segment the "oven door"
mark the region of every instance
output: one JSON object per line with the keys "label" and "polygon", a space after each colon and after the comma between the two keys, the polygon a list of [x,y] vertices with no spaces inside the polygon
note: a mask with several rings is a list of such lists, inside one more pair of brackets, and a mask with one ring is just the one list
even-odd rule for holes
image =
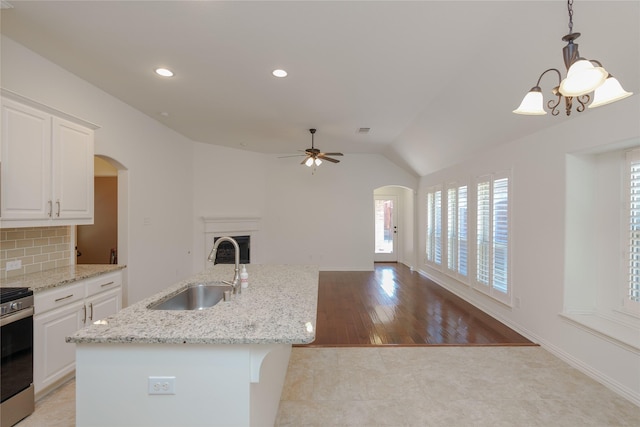
{"label": "oven door", "polygon": [[1,402],[4,402],[13,396],[28,388],[33,383],[33,306],[12,314],[0,318],[1,332],[0,330],[1,352],[0,389]]}

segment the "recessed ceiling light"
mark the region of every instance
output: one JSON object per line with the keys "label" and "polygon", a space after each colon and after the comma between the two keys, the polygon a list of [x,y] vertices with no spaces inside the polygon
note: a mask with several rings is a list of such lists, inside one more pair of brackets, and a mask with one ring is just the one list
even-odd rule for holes
{"label": "recessed ceiling light", "polygon": [[272,74],[276,77],[282,78],[287,76],[288,74],[285,70],[281,69],[277,69],[272,71]]}
{"label": "recessed ceiling light", "polygon": [[170,70],[165,68],[158,68],[154,71],[159,75],[165,77],[171,77],[175,74]]}

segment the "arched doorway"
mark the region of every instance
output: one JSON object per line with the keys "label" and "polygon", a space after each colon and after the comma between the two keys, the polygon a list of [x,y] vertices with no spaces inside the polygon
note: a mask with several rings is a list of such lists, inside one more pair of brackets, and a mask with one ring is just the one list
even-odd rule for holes
{"label": "arched doorway", "polygon": [[105,159],[95,156],[94,161],[94,223],[90,225],[78,225],[76,233],[76,264],[117,264],[118,232],[118,169]]}
{"label": "arched doorway", "polygon": [[[80,227],[94,227],[96,219],[100,223],[105,215],[110,216],[109,221],[115,223],[115,237],[113,231],[109,232],[109,244],[100,246],[107,247],[108,251],[100,248],[101,254],[98,263],[109,263],[113,261],[121,265],[128,265],[128,222],[128,170],[123,164],[108,156],[96,155],[94,159],[94,179],[109,177],[116,180],[116,190],[111,186],[110,192],[116,191],[116,200],[98,202],[98,198],[102,198],[101,194],[94,194],[94,226],[80,226],[72,227],[73,237],[77,250],[84,254],[76,257],[76,263],[92,263],[88,255],[82,260],[87,252],[85,252],[91,243],[86,243],[86,238],[82,236],[83,233],[87,234],[95,233],[89,228],[84,229]],[[123,307],[128,306],[128,279],[127,268],[123,272]],[[102,192],[99,185],[94,187],[98,193]],[[98,203],[107,203],[111,205],[106,207]],[[115,249],[113,259],[111,249]],[[112,216],[116,215],[115,222]]]}

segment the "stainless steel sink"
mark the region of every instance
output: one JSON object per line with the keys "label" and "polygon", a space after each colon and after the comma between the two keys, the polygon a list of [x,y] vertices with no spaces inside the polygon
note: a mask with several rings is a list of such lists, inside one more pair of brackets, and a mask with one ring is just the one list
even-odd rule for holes
{"label": "stainless steel sink", "polygon": [[200,310],[214,306],[223,299],[224,291],[228,291],[233,290],[231,286],[221,283],[206,283],[190,285],[176,294],[168,296],[148,306],[147,309],[158,310]]}

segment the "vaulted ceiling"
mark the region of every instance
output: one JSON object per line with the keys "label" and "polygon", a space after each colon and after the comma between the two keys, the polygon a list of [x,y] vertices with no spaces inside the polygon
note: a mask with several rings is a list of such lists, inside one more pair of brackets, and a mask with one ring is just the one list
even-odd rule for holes
{"label": "vaulted ceiling", "polygon": [[[348,153],[380,153],[419,176],[472,157],[477,152],[573,118],[563,116],[528,117],[511,114],[545,68],[555,67],[564,72],[561,37],[569,32],[567,6],[565,0],[545,1],[32,1],[8,0],[12,8],[2,10],[0,32],[193,140],[276,155],[293,154],[310,146],[309,128],[318,128],[315,141],[322,150]],[[640,93],[640,1],[574,1],[574,31],[581,32],[580,53],[590,59],[597,59],[631,91]],[[153,73],[160,65],[176,72],[173,78],[161,78]],[[546,75],[541,84],[548,94],[557,81]],[[276,67],[288,70],[288,77],[279,79],[270,74]],[[574,114],[597,115],[597,110]],[[359,128],[370,128],[369,133],[360,133]]]}

